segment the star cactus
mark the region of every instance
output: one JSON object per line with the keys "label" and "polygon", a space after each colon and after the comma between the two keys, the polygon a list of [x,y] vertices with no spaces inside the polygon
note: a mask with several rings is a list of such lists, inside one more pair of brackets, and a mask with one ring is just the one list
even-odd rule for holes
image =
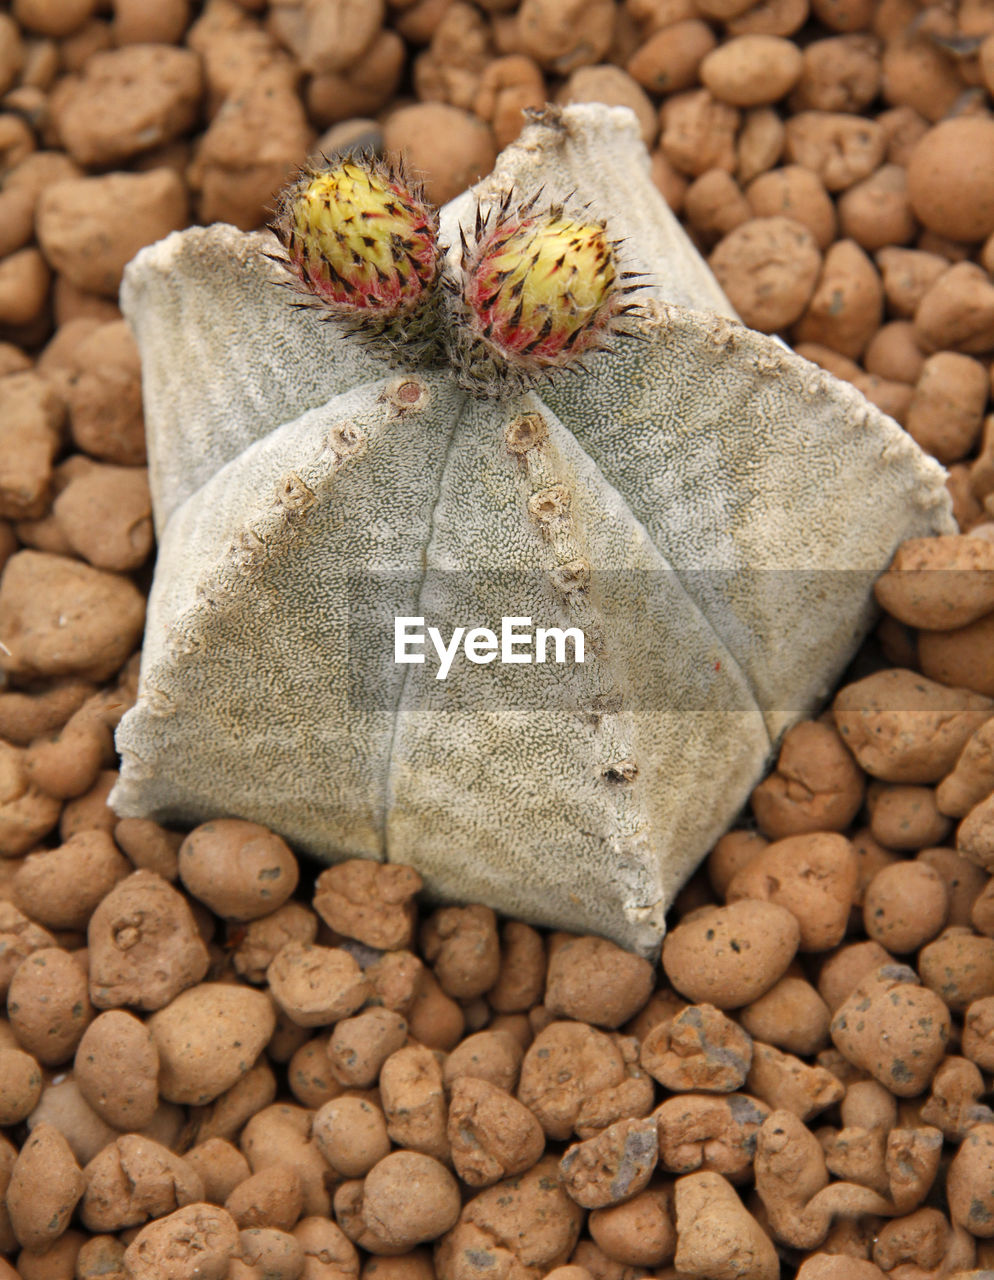
{"label": "star cactus", "polygon": [[[540,113],[482,183],[439,211],[437,280],[432,287],[428,212],[416,223],[426,249],[402,260],[371,246],[386,280],[352,261],[377,305],[435,307],[434,333],[363,332],[301,238],[359,246],[320,197],[282,231],[284,257],[326,292],[328,306],[288,309],[276,239],[223,227],[189,229],[143,251],[127,271],[122,301],[142,352],[159,559],[150,604],[138,700],[117,731],[123,771],[111,799],[118,812],[186,825],[224,813],[263,822],[325,862],[353,855],[414,864],[436,899],[485,902],[526,920],[603,934],[649,955],[658,944],[673,895],[745,802],[784,730],[823,702],[873,619],[871,586],[902,539],[953,529],[941,468],[858,393],[768,337],[746,330],[653,186],[633,115],[623,109],[577,106]],[[584,661],[497,661],[484,633],[521,618],[586,639]],[[398,662],[395,630],[415,618],[446,642],[462,626],[466,643],[440,679],[442,661]],[[349,175],[350,203],[385,202]]]}

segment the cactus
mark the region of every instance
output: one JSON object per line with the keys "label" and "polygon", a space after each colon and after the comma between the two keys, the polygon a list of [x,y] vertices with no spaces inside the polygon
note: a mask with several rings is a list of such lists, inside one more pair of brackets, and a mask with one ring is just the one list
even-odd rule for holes
{"label": "cactus", "polygon": [[[400,369],[390,369],[347,320],[286,308],[271,236],[218,227],[189,229],[143,251],[127,271],[122,301],[142,352],[159,558],[151,597],[138,700],[117,731],[123,770],[110,800],[119,813],[184,824],[227,813],[266,823],[323,861],[356,855],[416,865],[435,899],[485,902],[524,919],[607,936],[650,955],[676,891],[748,798],[783,730],[823,702],[873,619],[870,585],[904,538],[953,529],[941,468],[854,390],[767,337],[745,329],[652,185],[633,115],[619,107],[575,106],[538,115],[485,181],[441,210],[437,333],[448,354],[425,360],[415,341]],[[581,322],[533,278],[531,327],[544,304],[553,320],[520,345],[504,299],[491,290],[517,237],[536,234],[539,265],[559,249],[566,220],[584,221],[576,267],[592,264],[591,311]],[[584,662],[501,663],[477,630],[439,680],[442,661],[396,662],[396,620],[419,617],[446,643],[458,627],[500,629],[504,616],[586,638]],[[529,229],[535,199],[567,204]],[[571,344],[580,366],[557,367]]]}

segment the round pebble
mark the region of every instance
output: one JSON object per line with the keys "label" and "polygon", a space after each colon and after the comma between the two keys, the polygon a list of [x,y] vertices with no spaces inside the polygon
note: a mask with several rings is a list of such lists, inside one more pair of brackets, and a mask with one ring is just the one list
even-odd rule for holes
{"label": "round pebble", "polygon": [[785,908],[772,903],[745,899],[723,907],[707,908],[669,933],[663,943],[662,962],[667,978],[680,993],[696,1003],[709,1003],[720,1009],[733,1009],[750,1003],[770,989],[786,970],[798,948],[801,934],[797,919]]}

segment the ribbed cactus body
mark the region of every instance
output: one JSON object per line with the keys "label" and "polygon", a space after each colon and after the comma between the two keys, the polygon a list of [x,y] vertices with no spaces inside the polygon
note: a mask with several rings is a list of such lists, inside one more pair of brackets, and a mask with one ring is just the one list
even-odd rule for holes
{"label": "ribbed cactus body", "polygon": [[[672,897],[748,797],[781,733],[828,694],[872,619],[871,584],[903,538],[952,528],[941,469],[853,389],[741,324],[652,188],[632,116],[618,109],[572,107],[534,124],[483,185],[442,210],[439,233],[451,281],[464,282],[460,228],[472,237],[478,204],[497,209],[509,188],[578,195],[621,243],[613,269],[653,272],[632,327],[587,356],[588,372],[550,380],[523,394],[476,395],[464,369],[412,362],[398,372],[313,312],[287,313],[267,237],[223,228],[191,229],[143,252],[128,271],[123,302],[142,351],[160,553],[149,611],[138,703],[118,729],[123,772],[111,800],[119,812],[186,824],[226,812],[267,823],[322,860],[357,855],[414,864],[437,899],[486,902],[524,919],[606,935],[649,954],[658,943]],[[457,657],[443,680],[437,663],[398,664],[393,643],[396,618],[422,618],[447,638],[457,626],[498,628],[506,615],[587,637],[585,662],[510,664]],[[459,321],[461,302],[446,295],[445,325]]]}

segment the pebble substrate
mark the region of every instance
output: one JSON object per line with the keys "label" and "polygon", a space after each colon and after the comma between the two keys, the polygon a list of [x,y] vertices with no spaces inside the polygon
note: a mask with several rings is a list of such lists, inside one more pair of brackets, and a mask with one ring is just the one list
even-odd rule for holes
{"label": "pebble substrate", "polygon": [[[279,0],[16,0],[0,17],[0,566],[0,977],[8,1014],[0,1023],[0,1280],[542,1280],[706,1279],[925,1280],[994,1276],[994,492],[994,415],[988,414],[994,331],[994,7],[989,0],[926,7],[909,0]],[[136,347],[114,303],[124,264],[140,247],[192,221],[261,226],[286,175],[310,154],[360,143],[404,150],[440,203],[484,173],[521,127],[521,110],[549,100],[621,103],[636,111],[659,183],[745,320],[855,384],[946,466],[961,535],[905,544],[876,590],[884,610],[875,653],[820,717],[792,729],[740,828],[723,838],[678,901],[658,969],[598,938],[546,934],[477,906],[419,911],[411,869],[347,862],[314,878],[279,838],[247,823],[214,822],[187,836],[110,812],[114,727],[134,696],[152,541]]]}

